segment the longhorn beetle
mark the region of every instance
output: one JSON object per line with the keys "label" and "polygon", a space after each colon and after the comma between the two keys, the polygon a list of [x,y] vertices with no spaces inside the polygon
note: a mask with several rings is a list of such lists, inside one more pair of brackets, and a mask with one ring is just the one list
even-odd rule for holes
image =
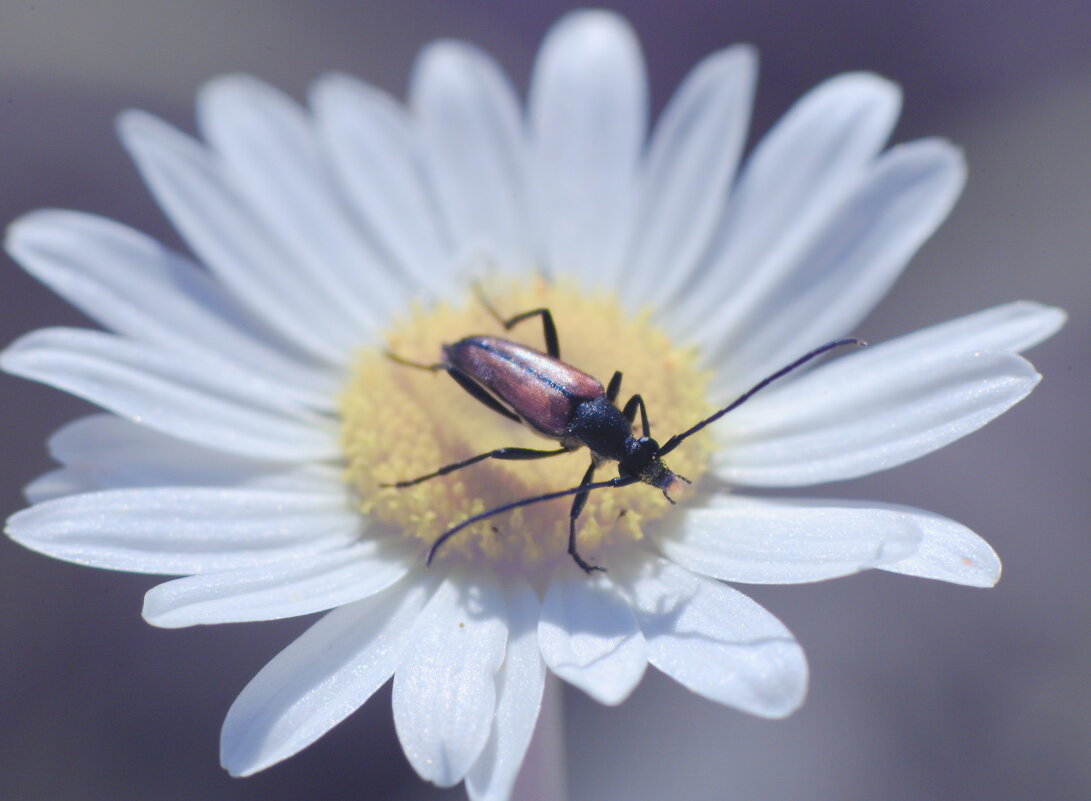
{"label": "longhorn beetle", "polygon": [[[854,338],[836,339],[806,354],[762,380],[725,407],[680,434],[674,435],[661,446],[651,437],[645,404],[640,394],[634,394],[619,411],[615,403],[621,388],[622,372],[616,371],[605,389],[596,378],[562,361],[554,318],[548,308],[532,309],[505,320],[479,291],[481,303],[506,331],[530,318],[541,317],[546,353],[505,339],[484,335],[473,335],[442,347],[442,361],[434,364],[417,363],[388,352],[387,357],[400,364],[433,372],[445,370],[462,388],[488,408],[545,436],[560,442],[560,449],[542,450],[506,446],[444,466],[431,473],[382,487],[406,488],[489,459],[510,460],[535,460],[563,454],[585,446],[591,451],[591,462],[578,486],[510,502],[471,517],[441,534],[430,547],[426,563],[430,565],[439,547],[465,527],[504,511],[574,494],[569,516],[568,553],[586,573],[605,569],[586,562],[576,548],[576,523],[591,491],[643,482],[660,489],[670,503],[675,504],[668,491],[690,481],[670,470],[661,459],[689,437],[733,410],[766,386],[830,350],[845,345],[865,346],[867,342]],[[608,459],[618,463],[618,477],[605,481],[593,482],[594,470]],[[638,410],[641,424],[641,437],[634,437],[632,432]]]}

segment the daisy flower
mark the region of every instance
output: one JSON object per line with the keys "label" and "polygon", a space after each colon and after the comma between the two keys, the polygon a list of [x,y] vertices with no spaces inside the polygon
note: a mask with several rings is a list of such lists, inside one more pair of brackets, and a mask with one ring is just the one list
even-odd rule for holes
{"label": "daisy flower", "polygon": [[507,798],[535,727],[548,670],[606,705],[624,701],[650,664],[701,696],[765,718],[785,717],[802,703],[808,674],[802,649],[780,621],[727,583],[805,583],[873,568],[981,587],[995,583],[1001,567],[989,545],[962,525],[928,512],[886,504],[738,494],[737,487],[799,487],[860,476],[906,463],[975,430],[1026,396],[1040,378],[1018,353],[1055,332],[1063,313],[1026,301],[987,310],[791,373],[671,452],[671,467],[695,485],[678,507],[645,485],[592,492],[578,524],[580,553],[607,571],[587,575],[566,555],[569,498],[517,508],[462,529],[425,565],[430,545],[454,524],[501,504],[574,486],[588,463],[586,450],[531,463],[493,459],[405,488],[383,487],[499,447],[543,448],[540,437],[484,407],[451,380],[388,359],[435,363],[442,344],[485,333],[541,347],[540,321],[504,332],[472,287],[505,317],[541,307],[553,310],[564,360],[601,379],[621,370],[626,394],[641,393],[656,437],[680,433],[809,350],[852,332],[955,203],[966,172],[958,149],[934,138],[883,149],[899,110],[898,88],[870,73],[835,76],[800,99],[740,165],[757,66],[750,47],[730,47],[698,63],[649,130],[647,82],[638,43],[625,20],[604,11],[567,15],[547,35],[535,65],[525,109],[492,59],[463,42],[435,42],[419,56],[406,106],[353,78],[332,74],[315,84],[306,109],[251,77],[220,77],[199,93],[197,140],[139,111],[122,114],[118,129],[152,193],[193,254],[181,255],[118,223],[72,211],[35,211],[11,226],[6,247],[17,262],[107,329],[42,329],[22,337],[2,354],[2,369],[82,397],[106,410],[63,426],[48,443],[60,467],[28,485],[30,507],[8,520],[7,534],[30,549],[87,566],[177,576],[146,594],[144,618],[165,628],[327,613],[256,675],[228,712],[222,735],[222,763],[234,775],[255,773],[309,746],[393,678],[393,718],[407,758],[422,778],[446,787],[464,781],[471,799]]}

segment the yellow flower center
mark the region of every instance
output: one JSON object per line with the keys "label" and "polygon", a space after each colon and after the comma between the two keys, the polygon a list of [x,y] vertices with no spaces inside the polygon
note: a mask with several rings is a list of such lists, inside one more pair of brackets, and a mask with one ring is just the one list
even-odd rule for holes
{"label": "yellow flower center", "polygon": [[[430,545],[449,528],[475,514],[515,500],[577,486],[591,459],[587,448],[539,460],[513,461],[490,459],[404,489],[379,487],[431,473],[440,467],[502,446],[553,450],[561,446],[490,410],[441,371],[431,373],[394,362],[379,347],[362,351],[341,401],[343,447],[348,461],[347,479],[358,490],[361,512],[387,529]],[[505,319],[535,308],[550,308],[557,326],[561,359],[607,384],[616,369],[624,374],[617,406],[638,392],[645,400],[653,437],[661,443],[712,413],[706,398],[707,372],[698,369],[695,350],[676,348],[645,314],[632,315],[624,311],[614,297],[535,279],[518,285],[485,289],[491,303]],[[436,562],[472,559],[530,567],[566,558],[571,496],[505,512],[467,527],[441,546]],[[468,294],[462,303],[415,310],[388,332],[387,349],[404,359],[426,365],[442,361],[441,346],[472,335],[495,335],[545,352],[541,319],[534,316],[506,332],[481,303]],[[579,551],[589,562],[608,565],[608,551],[615,546],[641,539],[643,522],[670,512],[671,506],[659,490],[646,484],[592,492],[576,526]],[[666,458],[672,471],[695,481],[705,472],[712,447],[708,437],[695,436]],[[616,462],[604,462],[594,476],[599,482],[617,476]],[[639,413],[633,433],[640,436]]]}

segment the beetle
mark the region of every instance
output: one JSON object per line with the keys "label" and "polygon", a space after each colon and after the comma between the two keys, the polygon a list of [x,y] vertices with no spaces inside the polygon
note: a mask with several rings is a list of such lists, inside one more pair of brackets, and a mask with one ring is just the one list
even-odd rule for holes
{"label": "beetle", "polygon": [[[385,355],[398,364],[432,372],[446,371],[463,389],[489,409],[560,443],[561,448],[545,450],[516,447],[501,447],[448,465],[420,477],[379,486],[386,488],[406,488],[489,459],[506,460],[536,460],[564,454],[587,446],[592,459],[578,486],[517,500],[477,514],[448,529],[433,542],[426,559],[429,566],[441,546],[465,527],[505,511],[561,497],[574,496],[569,515],[568,555],[588,574],[605,569],[589,563],[579,554],[576,544],[576,523],[591,491],[626,486],[642,482],[658,488],[672,505],[671,491],[690,481],[671,471],[661,459],[689,437],[728,413],[765,387],[831,349],[851,344],[863,347],[868,343],[853,337],[835,340],[811,351],[762,380],[730,404],[660,445],[651,435],[646,406],[640,394],[633,394],[621,409],[615,404],[621,389],[622,373],[616,370],[605,388],[596,378],[561,360],[556,326],[549,308],[538,308],[504,319],[479,291],[479,298],[487,310],[507,332],[523,321],[540,317],[546,348],[545,352],[497,336],[472,335],[442,347],[442,361],[432,364],[418,363],[389,352]],[[618,477],[594,483],[594,471],[606,461],[617,461]],[[632,431],[639,411],[641,436],[635,438]]]}

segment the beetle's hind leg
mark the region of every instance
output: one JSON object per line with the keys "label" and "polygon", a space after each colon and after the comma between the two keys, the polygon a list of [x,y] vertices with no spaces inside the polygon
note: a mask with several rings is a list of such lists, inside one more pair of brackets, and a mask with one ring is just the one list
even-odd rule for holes
{"label": "beetle's hind leg", "polygon": [[560,357],[559,342],[555,323],[550,310],[546,308],[540,308],[524,312],[507,319],[502,316],[489,301],[479,286],[475,285],[474,289],[479,300],[485,308],[506,330],[510,330],[520,322],[539,315],[542,319],[543,331],[547,354],[555,359]]}
{"label": "beetle's hind leg", "polygon": [[427,364],[413,361],[400,356],[388,350],[384,351],[384,355],[392,361],[398,364],[409,367],[430,372],[436,372],[447,369],[443,363],[439,363]]}
{"label": "beetle's hind leg", "polygon": [[540,450],[517,447],[503,447],[456,462],[446,465],[431,473],[412,479],[389,484],[379,484],[383,488],[403,488],[415,485],[491,458],[501,460],[533,460],[568,453],[568,449],[564,448],[553,450]]}
{"label": "beetle's hind leg", "polygon": [[[570,512],[570,518],[568,548],[568,553],[584,572],[590,574],[596,571],[605,572],[605,568],[590,564],[581,557],[576,547],[576,522],[586,503],[590,490],[576,494]],[[594,473],[597,465],[592,460],[580,483],[581,487],[592,483]]]}

